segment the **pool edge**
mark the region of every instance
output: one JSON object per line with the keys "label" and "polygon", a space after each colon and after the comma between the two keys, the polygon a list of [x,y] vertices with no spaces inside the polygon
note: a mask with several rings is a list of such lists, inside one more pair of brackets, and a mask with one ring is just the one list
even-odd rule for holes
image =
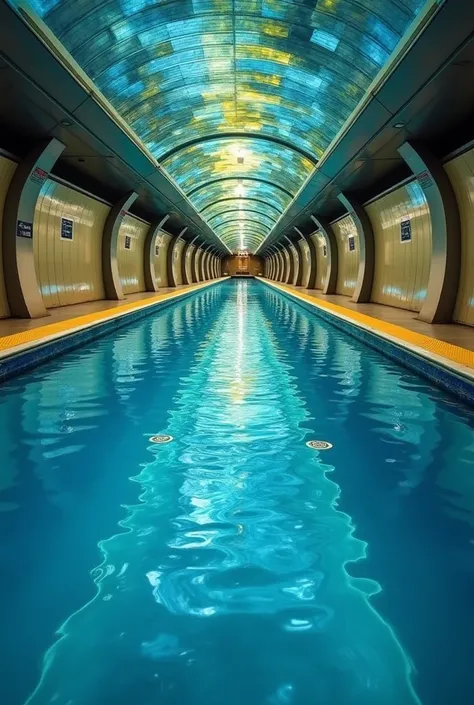
{"label": "pool edge", "polygon": [[[0,384],[55,357],[88,343],[119,328],[141,319],[157,310],[195,294],[209,287],[226,281],[228,276],[215,280],[199,283],[177,291],[158,294],[154,297],[123,304],[114,308],[87,314],[27,331],[2,338],[4,348],[0,348]],[[19,338],[25,342],[9,345],[3,341],[9,338],[15,340]]]}
{"label": "pool edge", "polygon": [[[417,345],[401,337],[387,333],[378,326],[379,320],[366,314],[356,314],[370,320],[369,324],[356,319],[352,311],[343,308],[334,303],[320,302],[308,295],[281,284],[261,278],[260,282],[296,302],[304,308],[321,317],[326,321],[397,362],[430,380],[433,384],[454,395],[469,406],[474,406],[474,353],[463,348],[459,348],[462,352],[471,354],[473,362],[472,368]],[[447,348],[455,348],[459,347],[442,341],[437,341]],[[429,338],[420,334],[413,334],[407,330],[409,337]],[[400,326],[390,324],[391,328],[405,330]]]}

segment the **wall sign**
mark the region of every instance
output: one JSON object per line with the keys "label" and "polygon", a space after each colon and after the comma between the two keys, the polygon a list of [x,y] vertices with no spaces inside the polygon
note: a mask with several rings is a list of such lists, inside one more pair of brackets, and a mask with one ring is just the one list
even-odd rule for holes
{"label": "wall sign", "polygon": [[125,249],[131,250],[131,237],[126,235],[125,238]]}
{"label": "wall sign", "polygon": [[417,179],[422,189],[425,189],[430,187],[433,183],[433,181],[428,171],[425,170],[417,175]]}
{"label": "wall sign", "polygon": [[158,256],[159,254],[159,245],[155,245],[155,256]]}
{"label": "wall sign", "polygon": [[73,239],[74,221],[70,219],[61,217],[61,228],[60,235],[61,239],[72,241]]}
{"label": "wall sign", "polygon": [[327,246],[325,245],[323,245],[323,256],[326,257],[327,255]]}
{"label": "wall sign", "polygon": [[355,237],[353,236],[349,236],[348,241],[349,247],[349,251],[355,251]]}
{"label": "wall sign", "polygon": [[32,173],[30,177],[30,180],[34,183],[38,185],[42,186],[48,175],[48,172],[38,167],[36,167]]}
{"label": "wall sign", "polygon": [[33,223],[19,220],[17,223],[17,236],[20,237],[29,239],[33,239]]}
{"label": "wall sign", "polygon": [[411,223],[411,219],[405,219],[400,222],[400,242],[408,242],[412,240]]}

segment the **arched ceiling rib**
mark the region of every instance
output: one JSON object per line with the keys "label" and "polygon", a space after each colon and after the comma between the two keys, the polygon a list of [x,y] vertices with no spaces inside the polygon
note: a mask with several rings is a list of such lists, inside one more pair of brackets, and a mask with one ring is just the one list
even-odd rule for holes
{"label": "arched ceiling rib", "polygon": [[[276,209],[282,213],[371,83],[420,9],[425,0],[29,0],[31,4],[126,121],[203,214],[214,213],[212,205],[238,199],[244,211],[251,212],[250,200],[268,204],[269,222],[263,225],[256,213],[252,236],[245,227],[244,244],[253,250],[269,232]],[[224,232],[230,248],[240,248],[242,241],[239,228]]]}

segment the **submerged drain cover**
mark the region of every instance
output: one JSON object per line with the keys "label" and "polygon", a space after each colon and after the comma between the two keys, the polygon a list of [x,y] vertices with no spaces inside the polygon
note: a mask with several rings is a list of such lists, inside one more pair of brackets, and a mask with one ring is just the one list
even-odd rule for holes
{"label": "submerged drain cover", "polygon": [[162,444],[167,443],[173,440],[173,437],[170,435],[155,435],[149,438],[150,442],[158,444]]}
{"label": "submerged drain cover", "polygon": [[311,440],[306,443],[306,447],[307,446],[312,449],[319,450],[325,450],[330,449],[334,446],[332,444],[326,441],[318,440]]}

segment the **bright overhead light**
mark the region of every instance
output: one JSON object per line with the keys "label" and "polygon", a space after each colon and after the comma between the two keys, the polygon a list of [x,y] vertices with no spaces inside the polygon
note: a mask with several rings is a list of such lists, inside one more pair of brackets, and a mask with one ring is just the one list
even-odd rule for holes
{"label": "bright overhead light", "polygon": [[235,191],[236,196],[241,197],[244,195],[244,188],[243,186],[239,184],[236,188]]}

